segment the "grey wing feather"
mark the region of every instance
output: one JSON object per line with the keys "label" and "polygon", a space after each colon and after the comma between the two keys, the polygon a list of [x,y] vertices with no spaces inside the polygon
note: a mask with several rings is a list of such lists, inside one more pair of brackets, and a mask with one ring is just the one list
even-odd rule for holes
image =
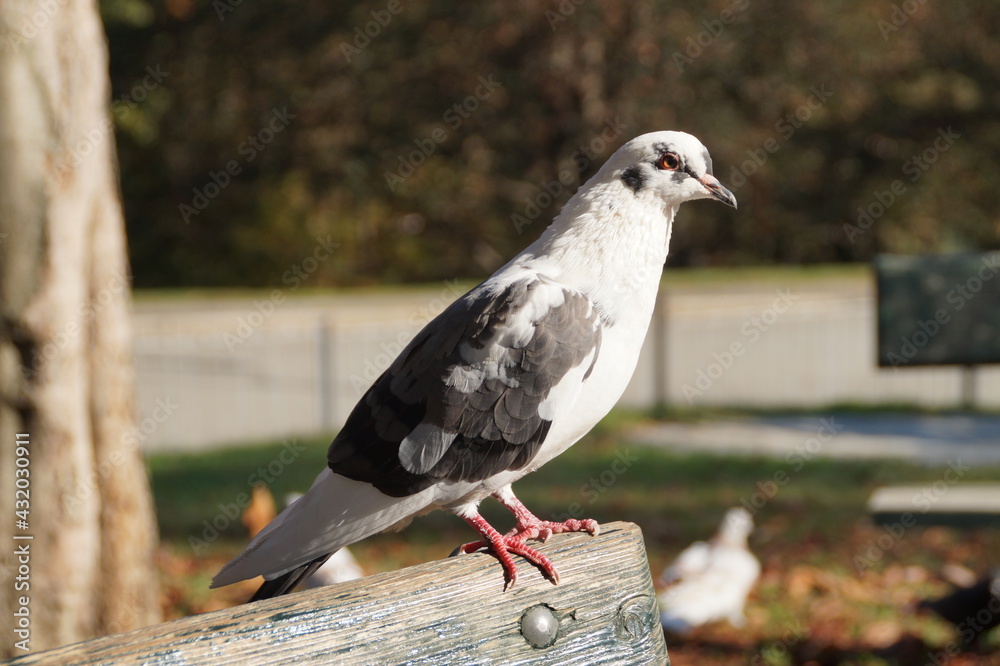
{"label": "grey wing feather", "polygon": [[390,496],[411,495],[441,480],[481,480],[502,471],[521,468],[533,459],[552,425],[538,411],[554,386],[572,369],[589,359],[588,376],[598,355],[604,323],[586,295],[536,275],[500,288],[485,283],[452,305],[420,332],[362,399],[329,449],[328,462],[333,471],[353,479],[368,482]]}

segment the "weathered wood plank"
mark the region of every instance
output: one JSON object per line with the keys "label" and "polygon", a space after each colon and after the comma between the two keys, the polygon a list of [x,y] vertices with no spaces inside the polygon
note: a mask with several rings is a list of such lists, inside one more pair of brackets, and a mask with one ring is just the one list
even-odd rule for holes
{"label": "weathered wood plank", "polygon": [[[431,562],[338,585],[191,617],[19,658],[12,665],[137,663],[150,664],[280,664],[296,662],[356,664],[551,664],[587,666],[605,664],[669,664],[640,529],[633,524],[617,522],[604,525],[598,538],[583,534],[557,535],[537,547],[554,561],[562,579],[558,587],[541,577],[536,568],[519,559],[520,578],[515,588],[504,593],[502,570],[495,557],[481,553]],[[555,643],[546,648],[531,647],[519,631],[523,613],[539,604],[549,607],[560,623]]]}

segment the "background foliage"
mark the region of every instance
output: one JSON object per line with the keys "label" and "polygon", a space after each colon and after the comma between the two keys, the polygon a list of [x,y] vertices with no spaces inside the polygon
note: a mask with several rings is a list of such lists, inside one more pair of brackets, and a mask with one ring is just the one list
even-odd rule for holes
{"label": "background foliage", "polygon": [[[736,0],[620,3],[598,2],[429,3],[383,0],[358,3],[193,0],[102,0],[109,39],[123,190],[136,286],[278,285],[282,274],[330,234],[341,254],[310,277],[310,286],[484,276],[536,237],[570,194],[620,143],[642,132],[673,127],[698,135],[713,153],[716,175],[738,194],[740,211],[700,203],[686,207],[673,242],[671,264],[687,266],[865,261],[878,251],[918,252],[1000,247],[1000,113],[1000,4],[863,1],[797,3],[784,0]],[[433,149],[403,182],[391,187],[386,177],[429,141]],[[259,151],[246,148],[280,111],[287,108],[287,124]],[[208,204],[185,222],[180,205],[195,202],[199,190]],[[547,199],[543,188],[562,173],[571,184]],[[474,96],[482,77],[502,84],[480,100]],[[945,150],[934,150],[934,140],[949,129],[959,135]],[[858,225],[859,206],[876,213],[868,229]],[[221,188],[222,174],[233,160],[240,169]],[[913,155],[935,158],[926,171],[911,162]],[[615,124],[624,127],[607,143],[598,139]],[[141,84],[158,66],[162,83]]]}

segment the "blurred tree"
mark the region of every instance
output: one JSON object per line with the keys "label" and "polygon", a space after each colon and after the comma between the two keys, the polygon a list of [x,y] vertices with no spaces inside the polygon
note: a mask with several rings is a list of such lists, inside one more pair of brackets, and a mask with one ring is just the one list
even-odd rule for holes
{"label": "blurred tree", "polygon": [[[787,0],[694,0],[587,3],[526,0],[469,4],[281,2],[104,0],[111,50],[125,200],[137,285],[279,285],[284,271],[310,253],[317,235],[331,234],[342,250],[310,277],[309,286],[482,276],[536,237],[573,191],[624,141],[643,132],[671,128],[696,133],[712,151],[717,174],[740,198],[738,217],[705,205],[686,208],[673,241],[671,264],[684,265],[866,261],[877,251],[949,251],[1000,247],[1000,191],[990,185],[1000,177],[1000,47],[1000,4],[848,0],[808,5]],[[295,117],[271,136],[266,131],[276,112],[286,108]],[[933,142],[950,127],[960,137],[942,151]],[[906,193],[883,205],[897,180]],[[148,71],[169,73],[157,84]]]}
{"label": "blurred tree", "polygon": [[[0,499],[0,537],[6,545],[0,555],[0,606],[8,629],[1,650],[9,656],[50,648],[102,634],[130,630],[159,620],[157,573],[154,564],[156,532],[146,472],[137,445],[134,417],[128,267],[109,104],[106,45],[95,2],[67,0],[53,3],[7,2],[0,3],[0,218],[0,469],[3,478]],[[31,634],[12,640],[12,627],[21,626],[26,607]]]}

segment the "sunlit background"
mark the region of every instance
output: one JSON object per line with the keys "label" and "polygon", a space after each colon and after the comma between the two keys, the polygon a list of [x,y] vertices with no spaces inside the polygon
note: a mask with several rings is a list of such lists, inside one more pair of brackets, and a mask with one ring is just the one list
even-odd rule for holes
{"label": "sunlit background", "polygon": [[[959,444],[963,455],[984,455],[962,481],[994,480],[1000,472],[994,411],[1000,407],[1000,373],[986,366],[971,375],[956,367],[881,369],[876,366],[876,293],[868,263],[878,254],[979,252],[1000,248],[1000,7],[987,3],[874,2],[798,3],[769,0],[673,2],[362,3],[102,0],[108,37],[120,171],[136,300],[134,319],[142,423],[162,529],[167,613],[176,616],[241,602],[249,588],[207,592],[207,577],[246,543],[246,531],[236,520],[205,530],[225,505],[248,490],[248,475],[279,456],[283,440],[306,437],[308,451],[275,475],[274,494],[303,489],[322,466],[326,442],[367,387],[422,324],[536,238],[570,195],[626,140],[651,130],[676,129],[693,133],[711,150],[716,175],[739,199],[738,211],[702,202],[684,205],[675,227],[660,306],[622,410],[560,460],[519,484],[526,502],[556,516],[578,501],[599,520],[632,519],[644,529],[654,576],[689,542],[711,536],[727,507],[751,504],[758,529],[749,542],[765,566],[740,628],[716,624],[684,638],[667,637],[675,663],[921,663],[952,645],[971,651],[951,663],[980,663],[991,648],[959,644],[954,628],[914,609],[919,599],[948,593],[956,566],[976,577],[997,563],[997,528],[917,527],[866,560],[885,528],[871,522],[865,502],[879,485],[940,483]],[[359,558],[368,573],[442,557],[469,536],[460,521],[441,515],[419,520],[406,534],[359,543]],[[645,461],[586,491],[626,451],[638,451]],[[779,471],[789,478],[756,507],[756,498]]]}
{"label": "sunlit background", "polygon": [[[404,1],[392,15],[383,3],[267,3],[116,0],[101,3],[109,35],[123,187],[137,287],[272,285],[309,250],[318,234],[331,234],[343,251],[312,278],[313,286],[394,283],[487,275],[536,236],[569,195],[626,139],[648,131],[677,128],[699,136],[713,154],[716,174],[740,198],[739,216],[709,205],[686,208],[671,250],[670,266],[722,266],[867,261],[877,252],[931,252],[994,248],[1000,245],[998,220],[1000,53],[1000,11],[988,3],[927,3],[856,2],[812,5],[779,1],[588,3],[479,3],[445,8]],[[855,236],[844,229],[899,179],[906,190],[871,226]],[[530,225],[513,222],[565,168],[573,184],[543,204]],[[934,145],[942,131],[956,137],[926,165],[911,162]],[[232,161],[241,172],[216,190],[211,183]],[[581,162],[573,156],[604,133],[605,138]],[[288,115],[274,134],[265,131],[279,113]],[[185,216],[182,205],[203,208]]]}

